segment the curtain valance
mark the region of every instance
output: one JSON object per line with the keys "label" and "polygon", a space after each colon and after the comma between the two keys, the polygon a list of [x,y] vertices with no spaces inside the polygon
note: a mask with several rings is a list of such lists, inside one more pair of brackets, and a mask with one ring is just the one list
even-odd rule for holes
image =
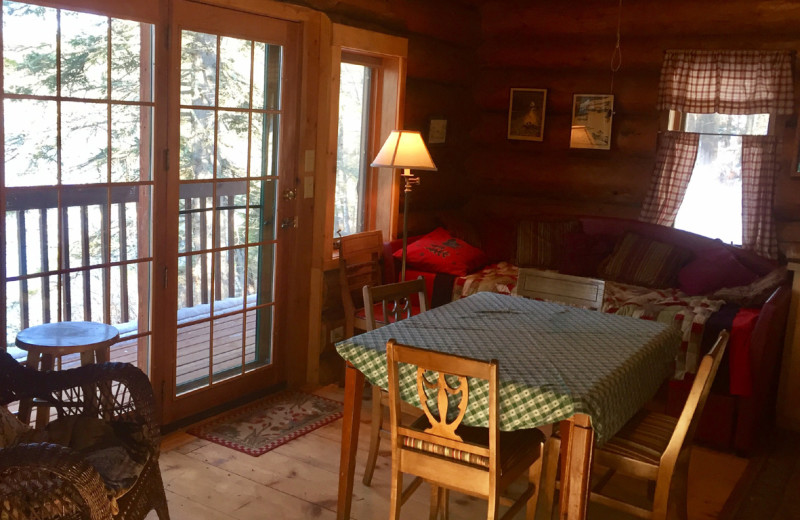
{"label": "curtain valance", "polygon": [[747,114],[768,113],[772,115],[791,114],[794,110],[794,100],[792,74],[793,51],[727,50],[669,50],[665,53],[659,86],[658,109],[697,113]]}

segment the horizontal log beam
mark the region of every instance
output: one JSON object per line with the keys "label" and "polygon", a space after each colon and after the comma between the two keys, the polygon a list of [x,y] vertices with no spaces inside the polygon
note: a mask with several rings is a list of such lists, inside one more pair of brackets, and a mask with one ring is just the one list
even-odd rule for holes
{"label": "horizontal log beam", "polygon": [[[650,0],[630,0],[623,3],[620,20],[620,30],[623,35],[632,34],[654,35],[671,34],[679,36],[697,34],[727,33],[733,36],[773,32],[783,34],[796,34],[796,22],[800,17],[800,4],[792,0],[728,0],[723,4],[710,0],[676,0],[667,4],[654,2]],[[600,2],[586,0],[574,2],[533,2],[521,3],[515,0],[503,0],[485,4],[481,8],[482,29],[484,37],[502,34],[536,34],[542,37],[551,35],[584,37],[588,35],[616,35],[618,19],[618,2]]]}
{"label": "horizontal log beam", "polygon": [[418,35],[409,39],[407,74],[409,78],[424,78],[449,83],[468,84],[474,79],[475,50],[470,48],[451,44],[432,38]]}
{"label": "horizontal log beam", "polygon": [[480,19],[478,10],[474,7],[451,1],[406,0],[398,3],[409,32],[430,36],[442,41],[475,48],[481,40],[475,36],[480,35]]}

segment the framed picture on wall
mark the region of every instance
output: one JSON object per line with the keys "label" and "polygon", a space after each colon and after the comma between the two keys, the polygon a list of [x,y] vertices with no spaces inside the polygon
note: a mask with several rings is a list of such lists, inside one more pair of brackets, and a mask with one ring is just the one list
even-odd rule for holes
{"label": "framed picture on wall", "polygon": [[597,149],[610,150],[614,96],[603,94],[574,94],[570,143],[570,148]]}
{"label": "framed picture on wall", "polygon": [[512,139],[536,141],[542,141],[545,118],[545,106],[547,93],[547,89],[511,88],[510,95],[508,125],[508,139]]}

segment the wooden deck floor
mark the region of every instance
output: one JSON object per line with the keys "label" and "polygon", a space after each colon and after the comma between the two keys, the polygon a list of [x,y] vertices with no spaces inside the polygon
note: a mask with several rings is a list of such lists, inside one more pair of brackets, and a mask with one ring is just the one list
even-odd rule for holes
{"label": "wooden deck floor", "polygon": [[[215,373],[239,367],[256,359],[256,328],[255,311],[247,314],[247,324],[244,349],[242,342],[243,315],[235,315],[215,320],[214,333],[213,366]],[[208,375],[211,358],[209,349],[211,338],[210,324],[207,322],[178,328],[177,364],[177,382],[179,386]],[[111,361],[129,363],[138,366],[137,339],[127,339],[119,342],[111,347]],[[62,356],[61,369],[70,368],[80,365],[80,358],[78,354]],[[158,343],[154,343],[154,350],[159,348]]]}

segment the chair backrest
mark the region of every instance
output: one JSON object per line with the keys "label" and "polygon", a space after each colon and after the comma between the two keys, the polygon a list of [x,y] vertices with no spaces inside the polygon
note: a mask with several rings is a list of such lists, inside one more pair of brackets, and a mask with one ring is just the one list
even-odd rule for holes
{"label": "chair backrest", "polygon": [[356,309],[362,307],[362,289],[364,285],[373,286],[382,284],[382,270],[381,263],[383,244],[382,232],[379,230],[352,234],[342,237],[339,242],[339,279],[345,316],[351,327],[354,313]]}
{"label": "chair backrest", "polygon": [[605,284],[604,280],[562,274],[557,272],[528,268],[521,268],[519,272],[516,291],[519,296],[557,302],[598,310],[602,308]]}
{"label": "chair backrest", "polygon": [[719,335],[713,347],[702,359],[685,405],[680,415],[668,445],[661,458],[661,463],[659,467],[659,476],[671,474],[682,450],[691,443],[724,353],[729,339],[729,333],[723,329]]}
{"label": "chair backrest", "polygon": [[[390,417],[393,443],[402,436],[489,459],[488,469],[496,475],[498,464],[498,362],[494,360],[488,362],[460,356],[432,351],[401,344],[392,339],[387,344],[388,382]],[[455,431],[462,421],[470,399],[470,380],[472,380],[473,394],[478,379],[488,381],[489,429],[489,447],[481,446],[463,440]],[[431,426],[423,431],[412,429],[401,424],[400,409],[400,362],[416,367],[416,386],[421,406]],[[455,419],[448,421],[448,411],[451,407],[458,412]],[[457,382],[456,386],[450,385],[453,381]],[[431,381],[434,372],[437,376]],[[435,403],[435,408],[430,407]]]}
{"label": "chair backrest", "polygon": [[[377,326],[398,321],[410,317],[415,309],[413,295],[417,296],[419,303],[417,308],[419,312],[427,312],[426,291],[425,280],[421,277],[415,280],[375,286],[365,285],[362,289],[367,326],[367,330],[374,330]],[[377,302],[381,302],[381,323],[376,319],[375,310]]]}

